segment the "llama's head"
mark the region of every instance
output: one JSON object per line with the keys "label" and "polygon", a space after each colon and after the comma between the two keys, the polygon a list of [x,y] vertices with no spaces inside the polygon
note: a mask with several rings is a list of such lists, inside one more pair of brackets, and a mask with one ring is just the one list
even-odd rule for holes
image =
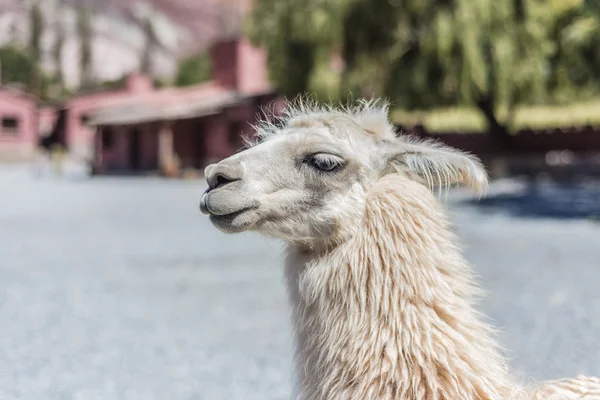
{"label": "llama's head", "polygon": [[388,107],[374,102],[364,102],[352,109],[317,108],[302,104],[291,106],[277,124],[266,122],[257,126],[258,141],[240,152],[206,168],[205,175],[209,187],[201,198],[200,207],[218,229],[228,233],[234,233],[251,230],[292,242],[311,246],[339,241],[351,235],[363,213],[368,191],[383,176],[393,173],[403,174],[430,187],[460,184],[469,186],[479,193],[487,187],[487,174],[476,158],[436,143],[420,141],[404,136],[397,136],[388,119]]}

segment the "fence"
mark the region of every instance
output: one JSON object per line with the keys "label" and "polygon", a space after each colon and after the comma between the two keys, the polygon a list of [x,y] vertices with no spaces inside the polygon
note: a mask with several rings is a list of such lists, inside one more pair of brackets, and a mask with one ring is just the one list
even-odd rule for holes
{"label": "fence", "polygon": [[489,168],[500,159],[503,165],[502,171],[495,175],[534,175],[541,172],[565,179],[580,175],[591,176],[600,176],[600,128],[588,126],[537,130],[523,130],[518,132],[512,137],[508,151],[501,153],[496,147],[490,134],[486,132],[478,133],[443,132],[428,132],[423,126],[407,127],[398,126],[399,131],[410,133],[419,137],[435,139],[448,145],[474,154],[481,158],[484,163]]}

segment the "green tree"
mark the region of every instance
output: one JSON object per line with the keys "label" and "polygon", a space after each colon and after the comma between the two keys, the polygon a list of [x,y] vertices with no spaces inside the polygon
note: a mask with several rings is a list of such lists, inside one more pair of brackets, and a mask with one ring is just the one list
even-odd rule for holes
{"label": "green tree", "polygon": [[38,77],[39,81],[39,99],[43,101],[48,100],[48,95],[49,79],[40,71],[39,67],[31,58],[27,53],[16,47],[11,45],[0,47],[0,62],[2,66],[2,84],[10,84],[21,88],[27,90],[31,89],[31,82]]}
{"label": "green tree", "polygon": [[314,9],[315,1],[289,0],[285,1],[271,0],[260,0],[255,3],[247,28],[252,40],[256,43],[266,47],[268,56],[269,72],[281,93],[287,96],[293,96],[309,88],[312,71],[316,68],[317,50],[321,47],[327,47],[328,44],[324,37],[316,39],[310,36],[310,16]]}
{"label": "green tree", "polygon": [[576,98],[580,99],[584,97],[597,95],[600,84],[600,4],[595,1],[571,0],[551,0],[553,20],[551,32],[551,38],[555,44],[556,50],[552,56],[550,66],[550,87],[558,102],[564,102]]}
{"label": "green tree", "polygon": [[205,81],[210,78],[210,60],[208,55],[205,51],[200,53],[196,54],[182,60],[179,65],[177,75],[175,81],[175,86],[187,86],[197,84]]}
{"label": "green tree", "polygon": [[36,66],[29,56],[18,48],[11,45],[0,47],[0,61],[2,65],[2,83],[5,83],[21,85],[27,87],[31,81]]}
{"label": "green tree", "polygon": [[265,46],[268,52],[271,77],[284,94],[291,95],[306,91],[319,92],[314,75],[327,71],[328,55],[338,51],[345,62],[345,68],[337,78],[338,98],[343,99],[350,93],[360,96],[387,96],[398,106],[409,109],[454,105],[473,105],[481,111],[499,145],[508,145],[510,126],[515,106],[519,104],[536,104],[560,100],[559,91],[566,93],[580,91],[585,88],[594,93],[600,69],[599,56],[598,11],[591,5],[598,2],[578,0],[329,0],[258,0],[246,27],[251,38],[257,44]]}

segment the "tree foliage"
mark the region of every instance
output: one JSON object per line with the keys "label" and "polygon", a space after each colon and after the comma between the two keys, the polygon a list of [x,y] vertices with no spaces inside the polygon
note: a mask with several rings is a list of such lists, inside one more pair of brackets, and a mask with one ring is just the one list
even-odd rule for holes
{"label": "tree foliage", "polygon": [[555,51],[551,56],[550,86],[558,102],[566,102],[572,99],[593,96],[597,94],[600,80],[600,3],[596,1],[572,0],[552,0],[554,20],[550,32],[551,38],[555,46]]}
{"label": "tree foliage", "polygon": [[[267,47],[271,77],[284,94],[290,96],[307,91],[321,97],[347,98],[349,93],[359,96],[385,96],[404,109],[426,108],[454,105],[474,105],[480,109],[494,132],[506,137],[514,107],[519,104],[545,104],[571,100],[577,96],[597,94],[600,75],[600,2],[580,0],[435,0],[257,0],[247,26],[248,33],[255,43]],[[331,54],[340,54],[346,67],[340,72],[332,71],[329,65]]]}
{"label": "tree foliage", "polygon": [[12,85],[24,90],[30,90],[32,81],[39,76],[39,96],[41,100],[48,100],[48,92],[49,80],[42,72],[38,64],[36,64],[26,52],[12,45],[7,45],[0,48],[0,62],[2,66],[2,83]]}
{"label": "tree foliage", "polygon": [[0,61],[2,65],[2,83],[6,83],[27,86],[31,81],[36,65],[28,55],[15,46],[8,45],[0,48]]}
{"label": "tree foliage", "polygon": [[177,75],[175,81],[175,86],[187,86],[197,84],[205,81],[210,78],[210,60],[208,55],[205,51],[200,53],[196,54],[182,60],[179,65]]}

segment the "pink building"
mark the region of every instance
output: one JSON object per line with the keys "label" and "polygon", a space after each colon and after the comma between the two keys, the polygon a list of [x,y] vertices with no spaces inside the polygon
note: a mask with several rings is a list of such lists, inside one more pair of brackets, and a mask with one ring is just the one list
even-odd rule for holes
{"label": "pink building", "polygon": [[0,87],[0,160],[18,161],[30,159],[34,156],[38,142],[37,124],[38,118],[37,106],[34,98],[24,92],[6,87]]}
{"label": "pink building", "polygon": [[[241,135],[251,133],[251,125],[262,108],[278,99],[267,78],[266,56],[263,50],[253,47],[246,38],[218,42],[211,48],[212,68],[212,80],[195,86],[154,90],[144,86],[141,90],[129,90],[128,94],[112,100],[98,107],[98,102],[94,103],[95,111],[89,114],[81,113],[82,107],[78,107],[69,120],[71,124],[80,123],[82,115],[89,115],[89,125],[97,127],[94,144],[94,170],[99,173],[122,171],[167,170],[173,165],[180,167],[202,168],[209,163],[228,156],[240,148],[242,144]],[[84,135],[89,139],[94,135],[90,132]]]}
{"label": "pink building", "polygon": [[52,141],[60,143],[66,147],[74,157],[90,161],[93,156],[94,139],[95,129],[87,124],[90,114],[102,108],[117,105],[124,101],[143,96],[154,90],[152,82],[149,77],[138,74],[130,74],[125,81],[124,87],[117,90],[103,91],[75,96],[67,101],[56,110],[55,122],[52,131]]}

